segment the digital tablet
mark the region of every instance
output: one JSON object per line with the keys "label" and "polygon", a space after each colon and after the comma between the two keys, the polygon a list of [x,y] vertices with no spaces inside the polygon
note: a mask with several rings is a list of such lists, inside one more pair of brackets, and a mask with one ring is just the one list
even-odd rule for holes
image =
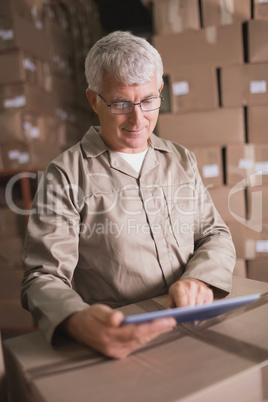
{"label": "digital tablet", "polygon": [[174,317],[179,323],[204,320],[215,317],[221,314],[228,312],[252,302],[256,301],[260,298],[260,294],[253,294],[249,295],[231,298],[219,300],[213,302],[200,305],[181,307],[157,311],[138,314],[134,315],[126,316],[122,323],[123,325],[128,324],[135,324],[147,322],[160,318],[170,317]]}

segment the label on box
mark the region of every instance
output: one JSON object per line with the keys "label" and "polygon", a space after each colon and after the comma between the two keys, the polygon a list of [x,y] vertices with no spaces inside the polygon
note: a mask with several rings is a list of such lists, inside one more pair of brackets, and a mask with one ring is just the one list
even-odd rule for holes
{"label": "label on box", "polygon": [[27,58],[24,58],[23,63],[23,65],[26,70],[31,70],[29,71],[35,72],[37,68],[36,67],[35,63],[31,60]]}
{"label": "label on box", "polygon": [[253,166],[253,161],[249,159],[240,159],[239,162],[238,167],[241,169],[251,169]]}
{"label": "label on box", "polygon": [[268,161],[259,161],[261,162],[256,162],[255,165],[256,174],[263,175],[268,175]]}
{"label": "label on box", "polygon": [[19,150],[12,150],[8,152],[8,157],[10,160],[14,160],[19,158],[19,154],[20,154]]}
{"label": "label on box", "polygon": [[30,159],[29,154],[28,152],[21,152],[19,155],[18,160],[20,164],[24,164],[29,162]]}
{"label": "label on box", "polygon": [[258,81],[250,81],[250,93],[253,94],[262,93],[266,93],[267,91],[267,84],[265,80],[260,80]]}
{"label": "label on box", "polygon": [[186,81],[179,81],[181,82],[177,82],[173,83],[172,88],[173,90],[173,94],[176,96],[186,95],[189,94],[190,90],[189,87],[189,83]]}
{"label": "label on box", "polygon": [[26,99],[24,95],[16,97],[15,98],[9,99],[4,100],[4,108],[21,107],[25,106],[26,104]]}
{"label": "label on box", "polygon": [[262,253],[264,252],[268,252],[268,240],[259,240],[257,241],[256,242],[256,252]]}
{"label": "label on box", "polygon": [[12,40],[14,37],[14,31],[11,29],[7,30],[0,30],[0,38],[5,41],[6,40]]}
{"label": "label on box", "polygon": [[205,165],[202,167],[203,177],[206,178],[214,178],[219,176],[219,166],[216,164],[212,164],[210,165]]}
{"label": "label on box", "polygon": [[264,3],[268,3],[268,0],[255,0],[256,3],[261,3],[259,4]]}

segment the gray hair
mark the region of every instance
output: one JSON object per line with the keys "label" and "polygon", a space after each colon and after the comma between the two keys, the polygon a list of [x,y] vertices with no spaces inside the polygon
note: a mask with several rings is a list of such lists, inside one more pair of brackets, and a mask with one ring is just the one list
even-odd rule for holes
{"label": "gray hair", "polygon": [[153,80],[156,73],[158,88],[160,88],[163,80],[163,66],[161,57],[157,50],[145,39],[134,35],[129,32],[116,31],[103,37],[95,43],[88,53],[85,62],[85,73],[89,89],[97,93],[101,93],[103,76],[104,72],[108,72],[117,80],[126,85],[130,85],[135,84],[142,85]]}

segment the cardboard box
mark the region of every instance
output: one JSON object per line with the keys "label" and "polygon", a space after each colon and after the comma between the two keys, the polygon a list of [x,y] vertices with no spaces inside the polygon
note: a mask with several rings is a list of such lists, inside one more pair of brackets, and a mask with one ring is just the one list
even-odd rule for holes
{"label": "cardboard box", "polygon": [[29,141],[33,140],[37,138],[43,138],[43,134],[41,129],[40,122],[41,116],[38,114],[28,112],[21,110],[8,110],[0,113],[0,123],[1,127],[0,136],[0,144],[21,141]]}
{"label": "cardboard box", "polygon": [[47,34],[49,45],[49,60],[52,62],[54,58],[61,54],[62,57],[67,56],[72,57],[74,52],[73,42],[71,34],[69,33],[67,29],[63,29],[63,27],[56,22],[58,21],[54,21],[50,18],[45,18],[45,29]]}
{"label": "cardboard box", "polygon": [[0,54],[0,85],[4,85],[21,82],[36,85],[38,84],[38,76],[37,72],[38,68],[38,61],[36,58],[26,54],[21,51],[16,50],[5,53]]}
{"label": "cardboard box", "polygon": [[75,104],[77,99],[76,94],[76,88],[74,82],[69,78],[60,77],[56,75],[53,75],[53,96],[58,99],[58,103],[73,104]]}
{"label": "cardboard box", "polygon": [[222,149],[219,147],[201,147],[197,148],[194,148],[193,151],[196,157],[198,166],[203,182],[207,188],[211,188],[223,185],[223,170]]}
{"label": "cardboard box", "polygon": [[[8,236],[23,236],[25,232],[26,222],[25,216],[16,213],[8,207],[1,207],[0,210],[0,238],[2,238]],[[20,208],[22,208],[22,205],[19,205]]]}
{"label": "cardboard box", "polygon": [[223,186],[218,188],[210,188],[208,189],[214,203],[223,220],[228,224],[232,222],[234,223],[244,221],[246,218],[246,198],[245,191],[242,187],[239,191],[233,192],[233,187]]}
{"label": "cardboard box", "polygon": [[248,59],[250,63],[268,62],[268,21],[262,20],[252,20],[247,23],[248,29],[248,39],[247,37],[248,45]]}
{"label": "cardboard box", "polygon": [[9,298],[14,299],[18,301],[20,300],[20,294],[21,284],[24,272],[25,271],[23,269],[5,270],[0,269],[0,300],[11,299]]}
{"label": "cardboard box", "polygon": [[172,95],[172,112],[176,113],[178,112],[197,111],[213,109],[217,108],[219,105],[217,78],[216,70],[215,68],[200,66],[202,67],[182,68],[175,73],[170,75],[169,80],[170,88],[170,92]]}
{"label": "cardboard box", "polygon": [[248,142],[253,143],[260,143],[267,144],[268,140],[267,134],[268,120],[268,106],[252,106],[247,108],[247,118],[248,138]]}
{"label": "cardboard box", "polygon": [[22,237],[18,236],[9,236],[5,238],[0,238],[0,260],[1,264],[5,265],[6,267],[9,266],[12,268],[17,267],[22,267],[22,257],[21,257],[23,246],[24,241]]}
{"label": "cardboard box", "polygon": [[253,186],[264,184],[264,185],[268,184],[268,145],[254,144],[246,144],[242,145],[228,145],[226,148],[226,180],[228,185],[234,185],[243,181],[244,185]]}
{"label": "cardboard box", "polygon": [[30,159],[29,147],[28,144],[21,142],[16,142],[12,143],[6,143],[0,144],[0,150],[1,158],[4,170],[15,170],[27,167],[29,167],[31,162]]}
{"label": "cardboard box", "polygon": [[248,261],[248,278],[260,281],[267,282],[268,282],[268,267],[267,260],[260,261],[258,260],[250,260],[252,261]]}
{"label": "cardboard box", "polygon": [[49,44],[48,37],[44,30],[45,29],[37,29],[33,23],[22,17],[16,14],[11,15],[0,16],[1,35],[0,47],[0,51],[4,51],[14,49],[20,49],[42,59],[49,60]]}
{"label": "cardboard box", "polygon": [[153,0],[153,23],[154,33],[158,35],[163,35],[171,33],[177,33],[182,32],[189,29],[200,29],[200,22],[199,7],[198,0]]}
{"label": "cardboard box", "polygon": [[232,236],[233,242],[235,246],[237,258],[240,258],[245,259],[246,252],[245,251],[245,225],[242,223],[232,221],[234,222],[229,222],[227,225],[230,231]]}
{"label": "cardboard box", "polygon": [[[247,277],[246,262],[244,259],[240,258],[239,257],[236,261],[236,264],[233,273],[234,276],[237,276],[245,278]],[[252,279],[254,279],[253,277]]]}
{"label": "cardboard box", "polygon": [[208,27],[203,29],[184,32],[177,34],[159,35],[152,38],[153,44],[159,52],[162,58],[164,66],[164,70],[166,74],[176,73],[179,68],[187,66],[205,66],[218,67],[236,64],[242,64],[244,60],[243,51],[242,28],[240,24],[234,24],[218,27]]}
{"label": "cardboard box", "polygon": [[29,3],[25,0],[6,0],[0,3],[0,15],[9,15],[15,13],[19,15],[23,15],[24,17],[29,14],[30,14],[30,8]]}
{"label": "cardboard box", "polygon": [[253,0],[253,13],[254,19],[259,19],[268,20],[268,7],[267,0]]}
{"label": "cardboard box", "polygon": [[0,86],[0,111],[2,112],[6,110],[17,110],[21,108],[27,108],[27,111],[34,113],[52,113],[56,110],[57,99],[52,95],[34,87],[29,85],[23,84],[15,84],[11,85]]}
{"label": "cardboard box", "polygon": [[218,109],[215,110],[180,114],[160,114],[157,125],[157,131],[160,137],[174,141],[192,149],[198,146],[225,146],[228,144],[240,144],[244,143],[244,116],[242,108],[224,109]]}
{"label": "cardboard box", "polygon": [[203,26],[205,27],[210,26],[227,25],[239,22],[243,22],[251,19],[251,0],[202,0],[201,4],[202,10]]}
{"label": "cardboard box", "polygon": [[246,228],[244,233],[245,243],[245,258],[249,260],[262,260],[267,259],[268,255],[268,223],[263,223],[259,231],[253,229],[256,227],[252,224],[252,228]]}
{"label": "cardboard box", "polygon": [[[4,341],[4,354],[10,394],[10,401],[45,402],[60,400],[71,402],[78,398],[80,402],[86,402],[94,396],[94,402],[127,400],[131,402],[160,402],[182,401],[197,402],[204,401],[208,402],[233,400],[237,402],[260,401],[268,394],[267,384],[268,374],[266,361],[268,352],[267,341],[267,302],[264,297],[258,307],[237,311],[226,319],[222,316],[216,319],[203,322],[180,325],[175,330],[168,332],[124,360],[109,359],[88,348],[63,338],[57,346],[49,346],[39,331]],[[267,292],[268,287],[266,283],[233,276],[232,296]],[[128,314],[155,310],[163,307],[166,295],[125,307],[124,312]]]}
{"label": "cardboard box", "polygon": [[248,187],[246,192],[247,196],[248,219],[250,219],[258,224],[267,223],[268,221],[268,207],[267,209],[268,201],[268,186],[257,186],[255,187]]}
{"label": "cardboard box", "polygon": [[268,63],[261,63],[259,64],[246,64],[242,66],[229,66],[221,68],[221,94],[223,107],[232,107],[258,105],[268,105]]}
{"label": "cardboard box", "polygon": [[11,298],[0,299],[0,326],[2,330],[11,331],[15,332],[18,331],[30,331],[34,330],[35,326],[31,314],[27,311],[23,309],[19,300]]}

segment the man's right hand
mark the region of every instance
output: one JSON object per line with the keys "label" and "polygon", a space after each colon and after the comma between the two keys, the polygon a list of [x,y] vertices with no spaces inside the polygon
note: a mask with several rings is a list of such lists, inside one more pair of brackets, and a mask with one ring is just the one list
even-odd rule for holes
{"label": "man's right hand", "polygon": [[103,354],[109,357],[120,359],[124,358],[147,343],[151,341],[163,333],[174,328],[177,324],[175,318],[167,318],[159,319],[146,323],[134,325],[121,325],[125,315],[120,310],[114,310],[107,306],[98,304],[75,313],[70,316],[61,324],[61,328],[66,332],[74,339],[80,343],[87,345],[97,350]]}

